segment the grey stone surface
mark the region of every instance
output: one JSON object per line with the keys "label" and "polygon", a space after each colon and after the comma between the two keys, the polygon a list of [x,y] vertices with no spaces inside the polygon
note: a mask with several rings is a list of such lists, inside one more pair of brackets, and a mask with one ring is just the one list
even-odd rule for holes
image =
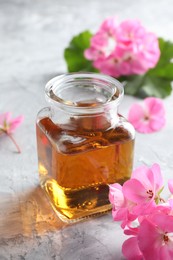
{"label": "grey stone surface", "polygon": [[[155,0],[138,0],[107,1],[99,0],[78,0],[74,1],[66,0],[25,0],[0,0],[0,112],[12,111],[14,116],[23,114],[25,118],[24,122],[14,135],[22,150],[22,154],[17,154],[13,145],[7,137],[0,137],[0,260],[49,260],[53,259],[60,260],[104,260],[118,260],[123,259],[121,252],[121,246],[125,238],[119,224],[112,221],[111,214],[76,224],[67,226],[56,217],[39,187],[37,168],[36,142],[35,135],[35,118],[39,109],[45,106],[44,95],[44,86],[49,79],[58,74],[66,72],[66,67],[63,57],[63,50],[73,35],[85,29],[95,30],[104,18],[115,15],[120,19],[133,18],[140,19],[146,27],[164,37],[173,40],[173,18],[172,0],[159,1]],[[135,160],[134,167],[143,164],[150,165],[155,162],[159,163],[166,179],[172,177],[173,171],[173,151],[172,147],[173,139],[173,127],[172,112],[173,96],[164,100],[167,117],[167,125],[161,132],[149,135],[142,135],[138,134],[136,139]],[[129,107],[136,100],[131,97],[125,97],[121,110],[122,114],[127,115]]]}

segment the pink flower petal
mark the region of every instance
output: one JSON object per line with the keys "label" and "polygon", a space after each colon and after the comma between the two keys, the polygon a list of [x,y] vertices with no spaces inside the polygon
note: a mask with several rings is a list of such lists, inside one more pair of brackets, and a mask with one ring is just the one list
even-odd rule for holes
{"label": "pink flower petal", "polygon": [[168,182],[168,187],[171,193],[173,194],[173,179],[169,179]]}
{"label": "pink flower petal", "polygon": [[151,118],[150,121],[149,125],[152,132],[154,132],[158,131],[164,127],[166,122],[165,123],[165,119],[164,117],[161,117],[157,118]]}
{"label": "pink flower petal", "polygon": [[7,113],[0,114],[0,127],[4,126],[4,122],[8,122],[10,120],[11,116],[11,112],[5,112]]}
{"label": "pink flower petal", "polygon": [[101,23],[100,31],[103,32],[114,34],[116,34],[116,30],[118,25],[117,23],[117,19],[115,17],[111,17],[103,21],[102,25]]}
{"label": "pink flower petal", "polygon": [[111,56],[108,58],[104,58],[106,59],[100,58],[98,59],[93,62],[94,67],[98,69],[103,73],[107,75],[113,76],[115,77],[119,77],[121,75],[120,72],[119,62],[117,60],[115,63],[115,58]]}
{"label": "pink flower petal", "polygon": [[[151,217],[152,222],[159,227],[160,231],[161,229],[164,234],[164,232],[168,233],[172,233],[173,231],[173,217],[172,215],[168,215],[163,212],[156,214],[152,216]],[[173,239],[172,241],[172,251],[173,249]]]}
{"label": "pink flower petal", "polygon": [[124,43],[135,43],[137,39],[138,42],[140,40],[138,39],[143,39],[146,34],[144,27],[142,27],[139,21],[135,20],[125,20],[127,21],[123,21],[119,26],[118,35],[119,40]]}
{"label": "pink flower petal", "polygon": [[145,202],[145,201],[141,203],[140,203],[133,207],[132,211],[132,215],[133,214],[138,216],[138,220],[139,222],[140,218],[144,216],[152,213],[155,209],[156,205],[155,201],[150,199],[150,200]]}
{"label": "pink flower petal", "polygon": [[133,124],[133,125],[136,129],[140,124],[141,118],[143,118],[145,116],[144,111],[141,105],[135,103],[135,104],[132,105],[129,111],[128,117],[128,121]]}
{"label": "pink flower petal", "polygon": [[17,118],[11,120],[8,131],[8,133],[13,133],[16,128],[23,122],[24,118],[23,116],[20,116],[16,117]]}
{"label": "pink flower petal", "polygon": [[172,248],[170,248],[165,245],[161,247],[160,250],[160,260],[163,260],[161,259],[166,260],[172,260],[173,258],[173,252]]}
{"label": "pink flower petal", "polygon": [[122,247],[122,251],[123,255],[127,258],[125,259],[132,260],[142,260],[143,258],[143,256],[139,248],[138,244],[137,237],[132,237],[128,239],[123,243]]}
{"label": "pink flower petal", "polygon": [[109,185],[109,199],[113,207],[112,208],[112,216],[115,222],[116,221],[122,221],[121,225],[123,229],[129,222],[130,222],[136,219],[137,216],[133,214],[130,213],[132,207],[133,209],[133,204],[127,200],[126,200],[122,191],[122,187],[120,184],[116,183],[114,184]]}
{"label": "pink flower petal", "polygon": [[155,165],[154,163],[151,167],[151,172],[149,172],[149,176],[148,177],[153,187],[155,187],[155,191],[159,191],[162,188],[163,184],[163,178],[161,172],[160,167],[159,165],[155,163]]}
{"label": "pink flower petal", "polygon": [[11,119],[12,113],[10,112],[6,112],[4,115],[6,121],[9,122]]}
{"label": "pink flower petal", "polygon": [[128,212],[127,208],[122,208],[119,210],[114,210],[113,208],[112,212],[112,216],[114,221],[121,221],[126,219],[127,221],[128,217]]}
{"label": "pink flower petal", "polygon": [[124,230],[124,234],[129,235],[131,235],[136,236],[138,233],[138,227],[135,228],[129,227],[125,229]]}
{"label": "pink flower petal", "polygon": [[121,207],[124,203],[124,196],[122,192],[122,186],[120,184],[117,183],[109,185],[109,198],[110,202],[114,205],[115,208]]}
{"label": "pink flower petal", "polygon": [[144,181],[146,178],[146,174],[149,169],[147,166],[143,165],[144,166],[140,166],[134,170],[133,171],[131,177],[132,178],[134,178],[140,181]]}
{"label": "pink flower petal", "polygon": [[145,188],[141,182],[135,179],[131,179],[127,181],[126,181],[123,186],[123,190],[124,196],[130,200],[135,203],[142,203],[148,201],[149,199]]}
{"label": "pink flower petal", "polygon": [[161,241],[161,237],[159,241],[159,235],[157,231],[157,229],[154,224],[149,221],[145,219],[144,219],[139,228],[138,240],[138,244],[140,249],[143,254],[145,259],[150,260],[158,260],[159,258],[159,251],[158,249],[159,247],[160,249],[162,240]]}
{"label": "pink flower petal", "polygon": [[155,116],[156,114],[160,114],[158,115],[163,116],[165,114],[164,110],[163,101],[161,99],[152,97],[147,97],[149,98],[145,98],[144,101],[145,105],[147,108],[149,112],[149,114]]}
{"label": "pink flower petal", "polygon": [[86,59],[90,60],[94,60],[98,58],[98,52],[95,48],[91,47],[92,48],[89,48],[84,51],[84,55]]}
{"label": "pink flower petal", "polygon": [[145,103],[150,115],[150,126],[153,130],[154,131],[160,130],[165,124],[165,111],[162,99],[149,97],[144,100]]}
{"label": "pink flower petal", "polygon": [[167,215],[171,214],[171,212],[173,208],[173,200],[171,199],[170,198],[167,202],[160,204],[156,205],[155,209],[154,207],[151,213],[154,215],[155,214],[160,213],[167,214]]}

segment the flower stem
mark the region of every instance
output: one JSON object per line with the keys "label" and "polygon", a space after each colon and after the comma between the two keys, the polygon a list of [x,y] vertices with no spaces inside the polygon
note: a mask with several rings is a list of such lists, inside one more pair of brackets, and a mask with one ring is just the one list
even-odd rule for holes
{"label": "flower stem", "polygon": [[17,148],[17,152],[20,153],[21,153],[21,150],[19,146],[11,134],[6,133],[7,135],[11,140],[16,147]]}

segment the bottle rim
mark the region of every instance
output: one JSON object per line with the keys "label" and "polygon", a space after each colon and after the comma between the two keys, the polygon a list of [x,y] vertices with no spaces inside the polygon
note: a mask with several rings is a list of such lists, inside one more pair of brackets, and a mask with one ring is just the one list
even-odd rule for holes
{"label": "bottle rim", "polygon": [[[47,101],[53,106],[58,107],[62,109],[78,112],[90,111],[89,113],[97,111],[95,110],[105,109],[106,106],[118,106],[120,103],[124,95],[124,89],[122,84],[116,79],[110,76],[102,74],[89,72],[79,72],[75,73],[68,73],[57,76],[48,81],[45,87],[45,96]],[[97,86],[97,89],[101,88],[105,88],[105,91],[107,91],[111,98],[108,99],[104,102],[94,104],[94,106],[86,106],[85,104],[79,105],[79,103],[72,100],[65,100],[60,94],[65,89],[69,90],[67,89],[75,84],[81,85],[84,84],[88,84],[93,87]]]}

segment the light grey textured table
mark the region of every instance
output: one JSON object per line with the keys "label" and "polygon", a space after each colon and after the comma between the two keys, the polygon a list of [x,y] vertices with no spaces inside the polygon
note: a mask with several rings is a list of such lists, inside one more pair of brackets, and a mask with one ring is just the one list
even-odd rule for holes
{"label": "light grey textured table", "polygon": [[[7,138],[0,137],[0,260],[23,260],[49,260],[53,259],[70,260],[114,260],[124,259],[121,253],[121,245],[125,238],[118,223],[113,222],[110,214],[73,225],[67,226],[56,217],[39,187],[38,181],[35,130],[35,118],[38,110],[45,106],[44,95],[44,86],[49,79],[60,73],[66,72],[66,67],[63,58],[63,50],[73,35],[85,29],[95,30],[105,17],[115,15],[121,19],[132,18],[139,18],[147,28],[166,38],[173,40],[173,18],[172,0],[159,1],[155,0],[148,1],[144,0],[135,1],[124,0],[120,1],[84,0],[73,1],[67,0],[32,0],[0,0],[0,112],[12,111],[15,117],[24,113],[25,121],[15,133],[15,137],[22,149],[22,154],[17,154],[13,145]],[[173,96],[164,100],[167,114],[167,125],[161,132],[148,135],[137,135],[136,140],[135,158],[134,167],[144,164],[150,165],[155,162],[159,163],[166,179],[173,177]],[[127,115],[129,107],[136,99],[126,96],[120,110],[122,114]]]}

